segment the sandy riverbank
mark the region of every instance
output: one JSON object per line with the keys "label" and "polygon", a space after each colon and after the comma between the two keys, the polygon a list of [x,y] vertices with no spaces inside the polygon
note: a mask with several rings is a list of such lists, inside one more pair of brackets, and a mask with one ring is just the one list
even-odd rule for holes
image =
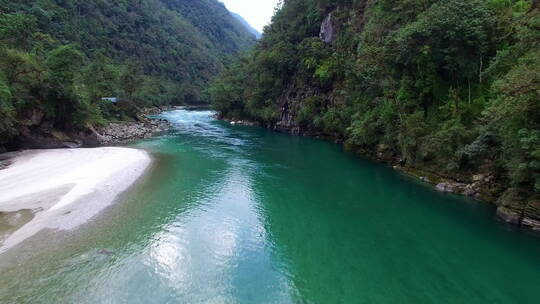
{"label": "sandy riverbank", "polygon": [[146,151],[126,148],[106,147],[108,148],[80,149],[39,150],[21,152],[12,160],[13,164],[0,172],[0,254],[18,244],[43,229],[62,230],[70,230],[89,220],[114,201],[117,196],[123,192],[141,176],[150,164],[151,158]]}

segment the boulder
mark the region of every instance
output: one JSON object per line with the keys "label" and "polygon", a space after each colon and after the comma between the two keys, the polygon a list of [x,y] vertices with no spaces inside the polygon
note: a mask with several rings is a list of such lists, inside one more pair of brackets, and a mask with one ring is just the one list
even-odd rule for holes
{"label": "boulder", "polygon": [[448,182],[443,182],[436,185],[436,190],[441,191],[439,192],[458,193],[463,193],[467,187],[468,186],[462,183],[447,181]]}
{"label": "boulder", "polygon": [[485,175],[481,174],[476,174],[478,175],[473,175],[473,181],[475,182],[479,182],[484,180],[485,179]]}
{"label": "boulder", "polygon": [[435,190],[442,192],[446,192],[446,188],[447,184],[445,183],[441,183],[437,184],[435,188],[437,189]]}
{"label": "boulder", "polygon": [[474,186],[474,184],[468,184],[470,185],[466,185],[465,189],[463,190],[462,194],[468,196],[475,196],[477,192],[477,191]]}
{"label": "boulder", "polygon": [[508,223],[519,225],[521,223],[522,217],[520,213],[514,210],[504,207],[500,207],[498,208],[497,209],[497,216],[503,220]]}
{"label": "boulder", "polygon": [[431,183],[431,181],[428,177],[422,176],[421,175],[420,180],[421,180],[428,183]]}

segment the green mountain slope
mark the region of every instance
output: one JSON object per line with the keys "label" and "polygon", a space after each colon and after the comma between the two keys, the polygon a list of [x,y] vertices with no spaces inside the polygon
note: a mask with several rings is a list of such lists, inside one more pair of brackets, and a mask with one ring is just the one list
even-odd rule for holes
{"label": "green mountain slope", "polygon": [[108,105],[102,105],[101,98],[108,96],[121,97],[125,113],[134,107],[155,104],[169,104],[206,103],[205,90],[209,81],[236,55],[249,49],[255,42],[253,35],[216,0],[121,0],[117,1],[55,0],[22,0],[18,1],[0,0],[0,113],[4,118],[0,126],[0,145],[17,135],[21,126],[29,124],[35,126],[45,121],[52,123],[53,127],[63,129],[83,128],[120,114],[109,113]]}
{"label": "green mountain slope", "polygon": [[500,211],[510,215],[510,220],[521,222],[529,210],[540,228],[540,126],[540,15],[537,1],[505,0],[287,0],[273,18],[273,22],[251,54],[228,68],[214,84],[211,91],[214,106],[224,118],[253,120],[275,129],[293,133],[329,137],[365,154],[415,170],[419,170],[471,184],[480,176],[488,176],[486,184],[479,190],[463,191],[492,201],[501,196]]}
{"label": "green mountain slope", "polygon": [[49,35],[60,44],[73,44],[90,58],[97,49],[105,49],[108,56],[121,63],[129,59],[136,59],[143,66],[145,74],[175,81],[174,86],[179,81],[184,83],[186,87],[178,92],[174,92],[174,98],[183,98],[182,94],[199,94],[206,81],[219,70],[227,54],[234,54],[248,49],[254,42],[252,36],[235,19],[230,17],[228,12],[223,5],[214,0],[137,1],[133,0],[117,1],[82,1],[39,0],[7,1],[0,1],[0,10],[6,13],[21,13],[33,16],[36,20],[36,31]]}

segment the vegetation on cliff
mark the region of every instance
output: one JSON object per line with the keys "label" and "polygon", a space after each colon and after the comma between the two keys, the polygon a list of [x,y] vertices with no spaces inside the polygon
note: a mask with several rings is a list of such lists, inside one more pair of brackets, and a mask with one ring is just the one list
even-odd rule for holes
{"label": "vegetation on cliff", "polygon": [[[255,37],[216,0],[174,0],[170,1],[154,0],[149,1],[131,0],[110,1],[60,0],[14,1],[0,0],[0,117],[0,146],[12,140],[26,128],[56,129],[65,130],[85,128],[109,119],[131,114],[137,107],[155,105],[197,103],[206,102],[205,90],[209,82],[235,54],[245,51],[255,43]],[[100,99],[104,97],[119,97],[123,102],[116,107]]]}
{"label": "vegetation on cliff", "polygon": [[228,68],[212,85],[211,94],[214,107],[226,118],[253,120],[265,125],[298,133],[321,134],[342,140],[350,146],[363,151],[385,151],[406,166],[426,169],[467,181],[476,172],[488,172],[496,175],[503,188],[514,187],[527,190],[529,194],[540,193],[540,13],[537,1],[492,0],[284,0],[254,51]]}

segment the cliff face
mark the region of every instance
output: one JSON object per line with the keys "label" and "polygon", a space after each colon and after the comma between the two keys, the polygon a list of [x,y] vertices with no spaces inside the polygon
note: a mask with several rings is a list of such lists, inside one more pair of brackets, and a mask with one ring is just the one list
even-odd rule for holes
{"label": "cliff face", "polygon": [[304,91],[300,91],[293,85],[292,85],[286,89],[280,97],[278,103],[280,107],[279,119],[271,125],[271,128],[280,132],[289,133],[294,135],[313,136],[318,133],[307,125],[302,125],[298,120],[298,114],[301,109],[302,104],[301,102],[305,96],[311,95],[312,93]]}
{"label": "cliff face", "polygon": [[329,13],[325,18],[322,23],[321,25],[321,29],[319,34],[319,38],[324,42],[328,44],[332,43],[334,41],[335,37],[335,31],[333,21],[332,13]]}

